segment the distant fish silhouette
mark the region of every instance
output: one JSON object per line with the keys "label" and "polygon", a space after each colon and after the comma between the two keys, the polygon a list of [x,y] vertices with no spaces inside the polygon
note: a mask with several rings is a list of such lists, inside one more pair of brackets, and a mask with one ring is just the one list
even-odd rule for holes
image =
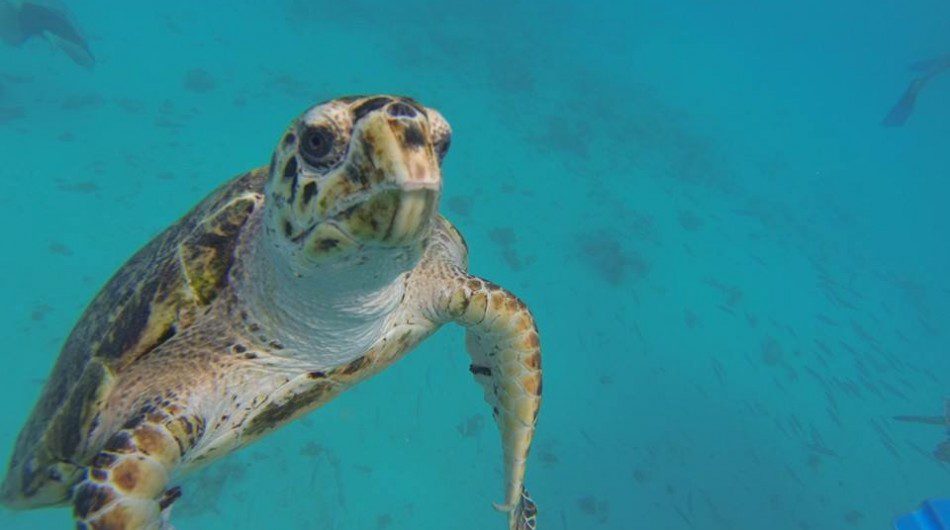
{"label": "distant fish silhouette", "polygon": [[899,101],[895,105],[883,120],[882,125],[889,127],[894,127],[903,125],[909,117],[913,111],[917,96],[929,80],[941,73],[950,69],[950,54],[933,59],[912,64],[911,70],[922,73],[919,77],[913,79]]}
{"label": "distant fish silhouette", "polygon": [[940,416],[909,416],[905,415],[892,417],[894,420],[906,422],[943,426],[950,427],[950,398],[945,400],[944,410],[944,414]]}
{"label": "distant fish silhouette", "polygon": [[[945,400],[945,413],[941,416],[895,416],[893,420],[939,426],[948,428],[947,434],[950,435],[950,399]],[[933,452],[933,457],[943,462],[950,462],[950,437],[947,440],[939,444]]]}
{"label": "distant fish silhouette", "polygon": [[946,54],[938,57],[922,61],[915,62],[910,65],[910,70],[925,74],[941,68],[947,68],[950,63],[950,54]]}
{"label": "distant fish silhouette", "polygon": [[0,0],[0,39],[12,46],[17,46],[35,36],[43,37],[64,52],[78,65],[90,68],[96,63],[86,40],[81,34],[68,8],[57,0]]}
{"label": "distant fish silhouette", "polygon": [[912,423],[922,423],[926,425],[938,425],[944,427],[950,428],[950,398],[947,398],[943,404],[943,416],[894,416],[894,419],[898,421],[904,421]]}
{"label": "distant fish silhouette", "polygon": [[950,420],[943,416],[894,416],[893,419],[897,421],[943,426],[950,425]]}

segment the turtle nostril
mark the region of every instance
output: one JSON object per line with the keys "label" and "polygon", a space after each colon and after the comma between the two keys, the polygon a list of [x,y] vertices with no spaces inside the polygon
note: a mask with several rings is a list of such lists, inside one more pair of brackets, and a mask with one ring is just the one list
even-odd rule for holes
{"label": "turtle nostril", "polygon": [[387,112],[394,117],[403,117],[412,118],[416,116],[417,114],[416,110],[404,103],[400,102],[396,102],[388,105]]}

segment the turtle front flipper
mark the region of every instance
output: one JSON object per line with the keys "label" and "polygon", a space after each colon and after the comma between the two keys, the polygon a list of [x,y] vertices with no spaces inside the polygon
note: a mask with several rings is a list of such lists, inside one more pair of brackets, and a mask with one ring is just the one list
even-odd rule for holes
{"label": "turtle front flipper", "polygon": [[527,459],[540,406],[542,386],[541,355],[538,335],[533,316],[524,303],[511,293],[487,281],[456,271],[449,289],[443,291],[441,314],[467,328],[466,343],[472,362],[470,370],[484,390],[486,401],[490,404],[502,438],[506,486],[504,502],[495,505],[497,509],[509,513],[509,530],[530,530],[535,528],[537,509],[524,489],[524,479]]}
{"label": "turtle front flipper", "polygon": [[147,407],[110,438],[101,452],[94,457],[85,472],[84,478],[73,490],[74,515],[78,529],[99,530],[172,530],[168,520],[168,508],[180,495],[178,488],[166,489],[172,472],[188,449],[192,447],[203,431],[203,421],[186,413],[174,404],[161,407]]}

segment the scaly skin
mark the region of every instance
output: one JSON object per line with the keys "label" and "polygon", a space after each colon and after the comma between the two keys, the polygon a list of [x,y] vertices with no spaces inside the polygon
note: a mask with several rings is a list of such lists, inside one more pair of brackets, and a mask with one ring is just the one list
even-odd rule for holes
{"label": "scaly skin", "polygon": [[[264,180],[255,170],[212,196],[125,266],[97,299],[96,310],[84,317],[107,331],[123,349],[103,349],[97,341],[92,358],[70,353],[57,378],[81,372],[84,383],[52,386],[53,390],[66,389],[69,407],[57,406],[51,390],[27,426],[4,489],[4,500],[21,508],[65,501],[68,484],[78,527],[99,530],[169,530],[169,507],[182,493],[168,479],[249,443],[326,402],[397,361],[444,324],[454,322],[466,328],[471,373],[483,388],[501,434],[505,473],[504,496],[496,508],[507,513],[509,530],[535,530],[537,509],[524,487],[526,464],[540,404],[541,364],[538,333],[532,314],[517,297],[497,285],[468,274],[466,245],[458,231],[436,212],[441,188],[441,160],[449,144],[450,128],[439,113],[402,97],[346,97],[315,106],[293,122],[279,142]],[[61,431],[79,440],[66,459],[56,460],[60,445],[48,441]],[[112,293],[135,291],[135,309]],[[80,351],[88,341],[77,335],[68,352]],[[53,481],[43,470],[67,470]],[[41,440],[40,451],[31,450],[29,440]],[[148,273],[163,270],[158,282]]]}
{"label": "scaly skin", "polygon": [[[296,378],[291,367],[286,378],[252,379],[254,386],[239,390],[240,381],[252,378],[248,373],[262,370],[261,363],[271,366],[279,359],[261,343],[254,344],[246,334],[216,328],[215,335],[235,334],[224,343],[252,344],[258,358],[247,361],[236,355],[217,360],[218,380],[227,381],[223,388],[234,389],[236,400],[199,385],[197,380],[176,386],[176,397],[192,403],[231,401],[235,405],[213,416],[199,415],[179,406],[165,405],[169,417],[157,416],[145,430],[160,430],[174,418],[179,424],[194,426],[177,432],[200,433],[190,438],[173,435],[179,447],[167,445],[157,467],[155,452],[140,448],[142,444],[122,445],[128,438],[134,442],[153,405],[140,398],[155,392],[166,395],[174,382],[181,383],[181,376],[173,371],[176,364],[196,361],[195,357],[161,357],[140,366],[140,371],[154,375],[145,392],[141,382],[118,388],[115,407],[121,410],[140,406],[143,412],[127,421],[127,427],[114,434],[94,461],[74,499],[77,519],[94,529],[168,528],[162,516],[167,477],[179,469],[206,462],[243,446],[294,418],[323,405],[347,389],[388,367],[445,323],[454,322],[467,328],[467,347],[472,360],[469,370],[484,390],[502,437],[505,475],[505,496],[496,508],[509,514],[509,530],[535,530],[537,509],[524,488],[525,467],[540,404],[541,386],[541,364],[538,334],[531,313],[518,298],[498,286],[466,273],[466,249],[457,231],[446,220],[438,218],[420,263],[404,279],[407,294],[394,319],[389,333],[355,361],[327,373],[315,374],[298,367]],[[99,481],[89,478],[115,464],[102,455],[116,453],[119,444],[126,470],[125,483],[105,474]],[[143,488],[127,482],[130,474],[150,486]],[[255,403],[250,414],[239,415],[248,403]],[[181,395],[191,388],[202,395]],[[167,377],[154,380],[155,373],[169,373]],[[138,396],[133,403],[124,396]],[[142,380],[129,376],[128,381]]]}

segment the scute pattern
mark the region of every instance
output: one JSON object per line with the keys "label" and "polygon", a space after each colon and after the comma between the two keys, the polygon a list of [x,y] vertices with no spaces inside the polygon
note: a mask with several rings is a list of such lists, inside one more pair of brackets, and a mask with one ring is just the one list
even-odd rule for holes
{"label": "scute pattern", "polygon": [[[69,481],[53,484],[48,469],[59,462],[78,459],[87,437],[96,416],[87,412],[97,408],[94,402],[109,390],[111,379],[103,374],[120,371],[190,325],[200,304],[207,303],[224,279],[233,247],[227,240],[235,238],[239,229],[241,215],[247,216],[251,206],[235,198],[261,197],[268,170],[264,168],[244,174],[222,186],[180,220],[160,234],[133,256],[106,284],[84,312],[66,341],[55,366],[32,413],[18,438],[1,495],[4,502],[14,506],[29,507],[64,502],[68,497]],[[199,270],[198,290],[192,290],[185,278],[183,263],[189,263],[192,275]],[[95,375],[83,375],[94,359],[105,371]],[[183,260],[179,249],[190,244],[188,258]],[[206,226],[205,221],[216,212],[214,219]],[[208,234],[200,232],[207,226]]]}
{"label": "scute pattern", "polygon": [[258,200],[253,196],[239,196],[201,224],[201,228],[191,237],[186,239],[181,248],[181,259],[185,266],[185,271],[191,290],[197,297],[199,304],[205,305],[211,302],[227,280],[227,274],[234,262],[234,252],[240,231],[246,219],[251,215],[258,205]]}
{"label": "scute pattern", "polygon": [[[441,182],[440,161],[450,142],[451,130],[439,113],[410,99],[382,96],[353,101],[339,100],[307,110],[283,136],[268,169],[254,170],[227,183],[131,258],[102,289],[73,330],[39,402],[18,441],[1,498],[12,507],[27,508],[63,502],[71,496],[77,528],[128,530],[169,528],[168,508],[182,493],[171,484],[179,474],[247,444],[326,402],[395,363],[447,322],[465,326],[471,373],[483,389],[502,437],[505,496],[495,507],[507,514],[508,530],[535,530],[538,509],[524,488],[526,465],[541,401],[541,349],[534,317],[522,301],[505,289],[467,273],[468,250],[460,233],[436,211]],[[331,156],[336,151],[347,154],[343,168],[321,173],[321,166],[344,163]]]}

